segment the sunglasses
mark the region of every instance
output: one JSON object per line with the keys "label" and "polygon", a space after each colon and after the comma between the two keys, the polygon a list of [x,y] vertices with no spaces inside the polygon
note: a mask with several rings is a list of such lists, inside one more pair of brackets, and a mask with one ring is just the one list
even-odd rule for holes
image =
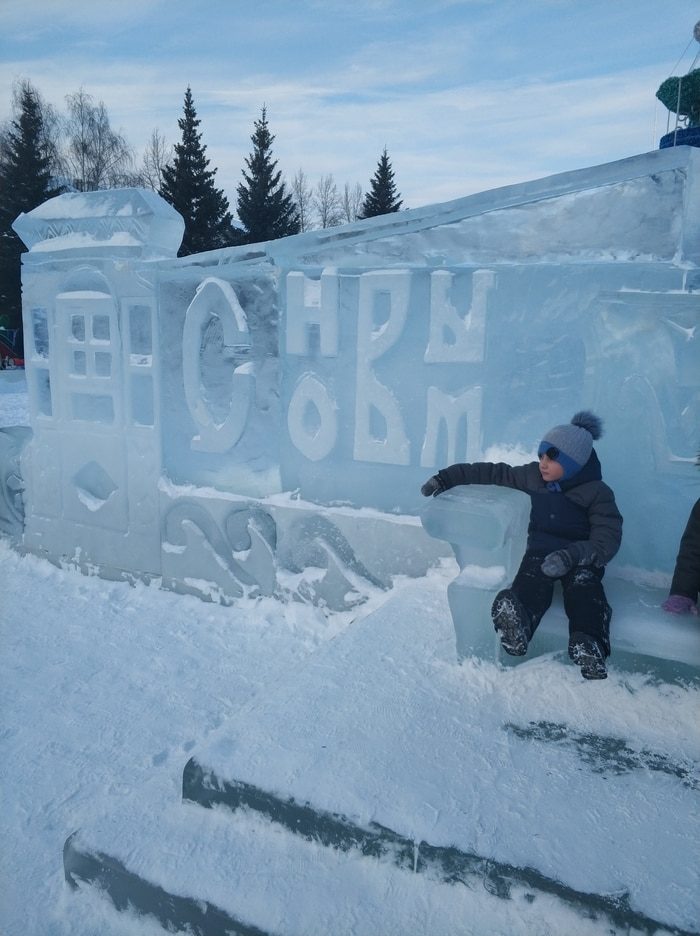
{"label": "sunglasses", "polygon": [[556,446],[551,446],[546,449],[539,451],[539,456],[546,455],[549,460],[555,460],[560,456],[560,451]]}

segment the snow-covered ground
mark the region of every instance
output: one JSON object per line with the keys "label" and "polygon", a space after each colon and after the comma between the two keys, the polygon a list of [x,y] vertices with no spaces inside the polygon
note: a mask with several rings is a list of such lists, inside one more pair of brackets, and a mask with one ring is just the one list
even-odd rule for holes
{"label": "snow-covered ground", "polygon": [[[21,556],[0,539],[2,590],[0,597],[0,811],[4,830],[0,859],[0,936],[153,936],[163,931],[151,922],[114,912],[107,901],[87,887],[73,894],[63,880],[62,851],[66,837],[79,828],[89,829],[105,815],[122,817],[122,834],[138,839],[140,831],[136,803],[178,803],[183,767],[193,750],[220,736],[224,725],[264,724],[263,700],[298,673],[300,687],[313,684],[305,674],[311,661],[362,625],[348,614],[327,619],[318,609],[266,599],[239,603],[229,609],[142,585],[117,584],[63,570],[32,556]],[[411,628],[435,633],[435,659],[425,659],[425,671],[415,683],[421,706],[430,706],[430,690],[437,677],[455,701],[462,698],[470,723],[483,711],[485,730],[475,733],[475,745],[483,745],[489,724],[563,722],[580,732],[591,730],[625,738],[631,749],[655,751],[697,772],[700,750],[697,722],[700,693],[693,685],[658,685],[643,675],[615,672],[605,684],[585,684],[570,665],[545,657],[510,671],[476,661],[450,662],[450,631],[445,590],[457,567],[448,562],[421,582],[397,580],[391,600],[406,592],[404,619]],[[461,889],[452,906],[440,908],[444,936],[526,936],[533,933],[611,934],[610,924],[562,915],[562,907],[539,902],[536,916],[519,918],[512,904],[482,890]],[[383,936],[381,912],[386,912],[386,926],[409,896],[411,876],[376,864],[364,872],[368,877],[368,903],[377,908],[372,934]],[[0,373],[0,426],[25,423],[27,411],[23,373]],[[689,787],[677,776],[662,774],[625,811],[627,821],[655,789],[662,800],[687,803]],[[444,898],[444,888],[420,884],[424,917],[416,919],[412,931],[439,935],[423,925]],[[659,855],[675,851],[678,862],[695,860],[685,837],[673,843],[659,825]],[[477,747],[464,751],[464,794],[470,797],[469,764],[488,766],[488,753]],[[334,919],[334,936],[370,936],[353,917]],[[358,716],[356,709],[340,708],[334,713],[341,736]],[[567,843],[539,842],[545,865]],[[572,809],[599,815],[598,802],[572,803]],[[576,791],[586,790],[586,766],[576,772]],[[195,891],[203,870],[194,863],[189,870]],[[656,919],[668,919],[661,901],[651,908]],[[504,752],[519,744],[505,736],[498,743]],[[654,868],[639,866],[637,878],[654,877]],[[294,752],[279,750],[280,771]],[[489,799],[481,800],[485,830],[488,824]],[[546,766],[547,750],[539,763],[549,774],[562,764]],[[539,776],[534,772],[525,780],[536,790]],[[502,775],[493,796],[501,795],[506,784]],[[252,736],[243,739],[249,752],[256,742]],[[606,843],[601,840],[601,861],[607,860]],[[370,602],[373,609],[384,599],[379,594]],[[659,822],[653,808],[647,822]]]}
{"label": "snow-covered ground", "polygon": [[0,427],[19,425],[29,425],[29,414],[25,371],[21,369],[0,370]]}

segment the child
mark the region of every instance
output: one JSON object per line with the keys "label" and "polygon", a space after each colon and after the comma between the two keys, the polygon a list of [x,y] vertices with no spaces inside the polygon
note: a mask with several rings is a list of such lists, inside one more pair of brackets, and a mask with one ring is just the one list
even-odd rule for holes
{"label": "child", "polygon": [[697,601],[700,590],[700,499],[694,503],[684,532],[681,539],[669,596],[661,606],[669,613],[698,615]]}
{"label": "child", "polygon": [[602,435],[602,421],[590,411],[576,413],[568,425],[556,426],[546,434],[538,449],[539,461],[516,467],[501,463],[456,464],[441,470],[422,485],[421,492],[424,496],[435,496],[459,484],[494,484],[522,490],[532,498],[526,551],[512,586],[501,591],[494,600],[491,612],[495,627],[506,653],[522,657],[542,617],[551,604],[555,579],[561,580],[565,609],[569,622],[569,656],[579,666],[584,679],[603,679],[607,677],[605,660],[610,653],[609,628],[611,613],[602,584],[605,564],[618,552],[621,539],[622,521],[612,490],[601,480],[601,465],[591,444]]}

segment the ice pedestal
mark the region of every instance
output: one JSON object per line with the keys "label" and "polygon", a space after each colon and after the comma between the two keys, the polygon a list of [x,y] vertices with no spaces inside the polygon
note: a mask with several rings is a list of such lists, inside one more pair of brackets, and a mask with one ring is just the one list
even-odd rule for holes
{"label": "ice pedestal", "polygon": [[490,617],[490,608],[497,592],[511,582],[525,549],[530,498],[519,492],[508,489],[483,486],[463,486],[431,499],[422,513],[423,526],[430,535],[450,543],[460,568],[460,574],[448,587],[448,598],[456,635],[457,654],[460,659],[473,655],[494,661],[504,657]]}

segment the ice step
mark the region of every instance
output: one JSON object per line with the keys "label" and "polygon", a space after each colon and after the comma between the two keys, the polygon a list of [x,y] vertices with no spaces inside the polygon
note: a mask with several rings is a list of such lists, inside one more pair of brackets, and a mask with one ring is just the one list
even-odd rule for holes
{"label": "ice step", "polygon": [[[139,842],[130,841],[121,817],[107,818],[87,831],[76,832],[66,843],[64,861],[66,877],[72,886],[94,885],[118,907],[156,918],[164,929],[199,936],[367,936],[405,936],[412,933],[446,936],[469,929],[483,936],[502,933],[521,934],[549,931],[554,918],[560,932],[574,932],[579,936],[598,936],[603,922],[648,935],[661,931],[679,936],[697,936],[697,930],[666,925],[630,909],[624,895],[578,895],[554,881],[548,882],[530,870],[496,866],[475,856],[443,855],[453,883],[434,873],[433,861],[413,868],[409,852],[401,868],[384,852],[376,857],[324,846],[291,832],[247,809],[232,817],[221,811],[182,804],[162,810],[150,808],[139,817]],[[394,837],[401,850],[409,846]],[[103,843],[110,842],[108,855]]]}
{"label": "ice step", "polygon": [[[305,664],[238,709],[237,715],[194,750],[186,796],[199,784],[215,809],[175,803],[166,809],[144,788],[136,816],[120,817],[81,831],[66,844],[66,874],[75,881],[90,879],[110,892],[175,926],[184,909],[169,898],[185,899],[187,912],[205,914],[189,924],[194,933],[218,936],[213,919],[237,933],[247,926],[275,936],[416,933],[451,936],[468,926],[480,936],[558,931],[600,935],[600,924],[582,914],[629,916],[643,932],[693,933],[700,915],[700,820],[690,758],[698,758],[695,687],[663,686],[614,672],[603,684],[585,684],[575,667],[544,656],[508,671],[473,659],[457,665],[445,591],[414,580],[395,592],[381,608],[320,648]],[[213,800],[230,789],[239,797],[234,814]],[[628,722],[630,693],[651,718]],[[280,803],[289,814],[286,823],[269,819]]]}
{"label": "ice step", "polygon": [[[360,854],[389,861],[397,867],[415,874],[423,873],[449,884],[461,883],[471,887],[481,885],[491,894],[508,900],[515,889],[527,892],[531,901],[543,895],[557,898],[573,910],[593,919],[605,918],[613,925],[646,933],[654,933],[666,925],[630,907],[628,892],[612,895],[581,892],[530,867],[519,867],[449,846],[435,846],[425,842],[415,842],[376,822],[361,826],[344,816],[315,809],[311,804],[283,798],[246,783],[222,780],[199,766],[192,758],[186,766],[183,776],[183,799],[208,808],[224,806],[234,812],[241,810],[253,811],[308,841],[345,852],[355,851]],[[687,933],[692,931],[671,928],[670,932]]]}
{"label": "ice step", "polygon": [[[267,816],[285,804],[287,829],[305,825],[319,841],[357,837],[356,851],[388,847],[403,865],[433,853],[437,869],[451,850],[495,866],[535,870],[542,880],[557,881],[575,893],[602,895],[627,892],[634,912],[684,928],[699,915],[700,828],[696,792],[675,769],[700,751],[695,718],[695,688],[630,688],[629,678],[612,672],[605,685],[585,683],[575,667],[542,657],[509,671],[475,661],[456,665],[444,599],[423,597],[421,617],[412,613],[422,583],[412,583],[369,617],[311,657],[303,671],[295,673],[195,749],[185,777],[185,796],[210,802],[249,797],[242,805],[254,809],[254,797],[270,798],[260,811]],[[630,691],[645,691],[655,715],[653,726],[631,725],[616,718],[616,702],[628,704]],[[530,723],[544,722],[543,710],[568,743],[530,731]],[[639,754],[636,765],[621,771],[622,758]],[[384,840],[376,836],[380,827],[394,831]],[[539,695],[543,704],[521,705]],[[591,762],[591,748],[597,748],[600,759]],[[351,826],[334,824],[346,815]],[[610,758],[617,745],[618,761]]]}
{"label": "ice step", "polygon": [[596,773],[611,775],[638,770],[655,772],[678,778],[683,786],[696,792],[700,791],[700,765],[689,758],[674,759],[663,753],[644,748],[640,750],[633,748],[622,738],[577,731],[567,725],[544,720],[527,724],[507,723],[503,728],[521,739],[549,743],[575,752]]}

